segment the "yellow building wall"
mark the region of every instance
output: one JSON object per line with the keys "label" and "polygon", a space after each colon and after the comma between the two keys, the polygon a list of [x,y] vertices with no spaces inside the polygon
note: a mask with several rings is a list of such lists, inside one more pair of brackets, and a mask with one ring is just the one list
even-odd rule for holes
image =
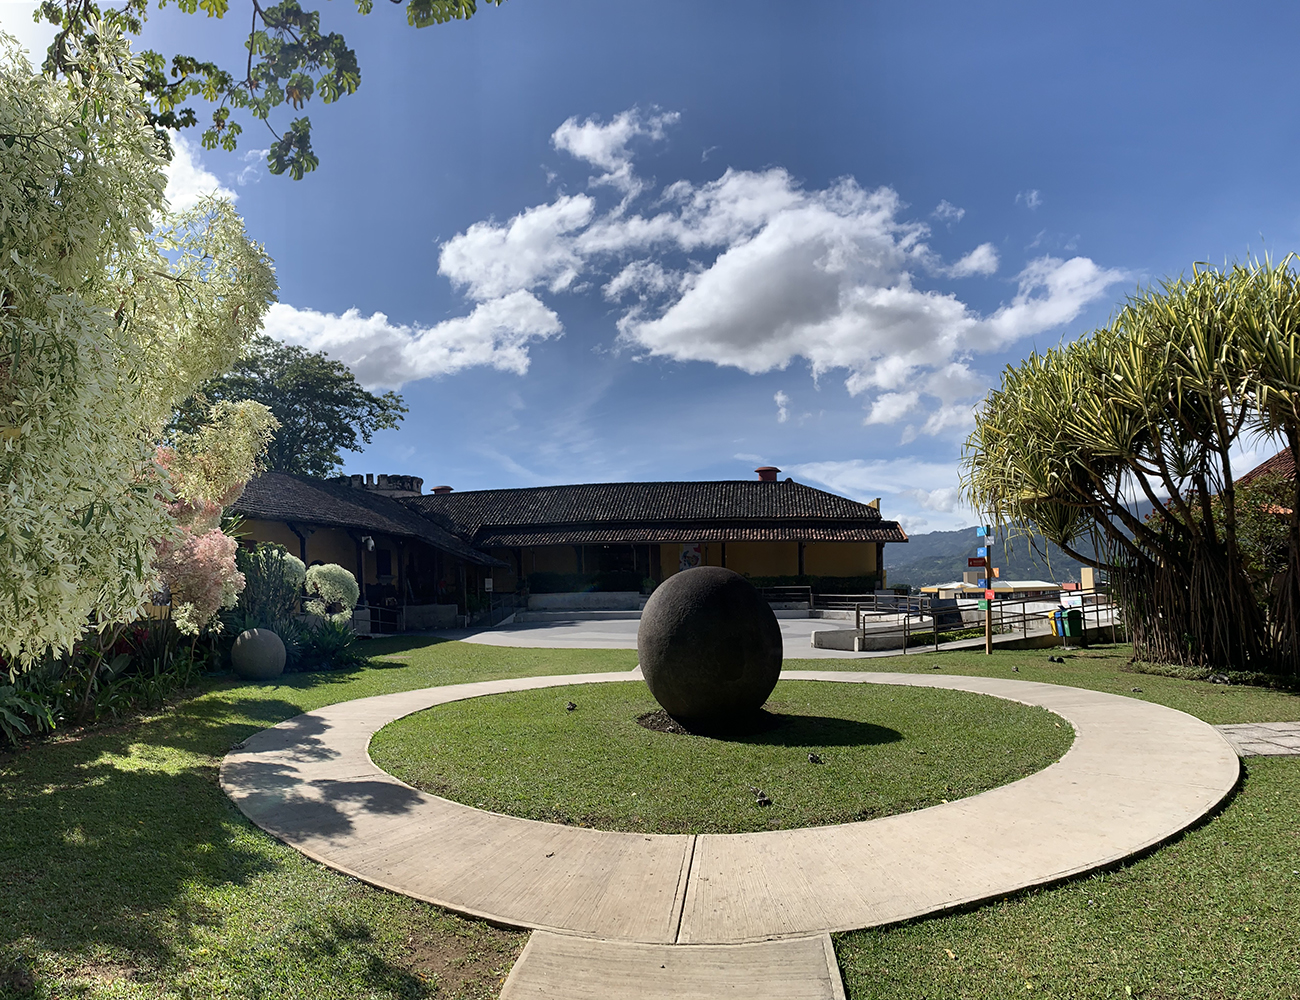
{"label": "yellow building wall", "polygon": [[804,545],[804,571],[806,575],[842,577],[869,575],[876,573],[876,542],[811,542]]}
{"label": "yellow building wall", "polygon": [[[356,543],[343,529],[323,528],[314,531],[306,538],[307,564],[315,562],[335,563],[344,567],[355,575],[357,570]],[[275,543],[282,545],[293,555],[300,556],[300,543],[296,534],[283,522],[249,519],[243,522],[242,539],[246,541]],[[394,566],[397,558],[396,545],[384,536],[376,536],[376,546],[390,548],[394,553]],[[375,570],[373,554],[368,552],[367,582],[374,583]]]}
{"label": "yellow building wall", "polygon": [[285,523],[281,522],[252,519],[247,519],[242,522],[241,540],[262,543],[272,543],[282,545],[294,556],[300,556],[300,543],[298,538]]}
{"label": "yellow building wall", "polygon": [[[357,561],[356,543],[343,529],[318,529],[307,539],[308,564],[318,561],[337,564],[356,574]],[[373,583],[374,564],[372,553],[366,552],[368,565],[367,574],[370,578],[367,582]],[[381,540],[376,539],[377,546]]]}
{"label": "yellow building wall", "polygon": [[758,577],[781,576],[793,576],[798,574],[798,542],[731,542],[726,545],[726,567],[744,575]]}
{"label": "yellow building wall", "polygon": [[[798,574],[798,542],[726,542],[725,547],[725,566],[743,575],[758,576],[792,576]],[[679,571],[682,545],[678,543],[662,543],[660,547],[660,566],[664,579]],[[724,543],[716,542],[701,543],[701,565],[724,566]]]}

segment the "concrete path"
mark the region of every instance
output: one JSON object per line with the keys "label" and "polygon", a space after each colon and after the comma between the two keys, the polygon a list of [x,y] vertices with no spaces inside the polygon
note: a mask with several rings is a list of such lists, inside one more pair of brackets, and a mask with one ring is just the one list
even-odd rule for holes
{"label": "concrete path", "polygon": [[601,941],[540,931],[533,934],[505,983],[500,1000],[567,998],[571,1000],[700,1000],[717,997],[772,1000],[844,1000],[845,996],[829,934],[755,944],[684,946]]}
{"label": "concrete path", "polygon": [[588,830],[497,815],[419,792],[375,767],[366,753],[371,734],[392,720],[435,704],[511,690],[639,679],[639,672],[501,680],[399,693],[330,706],[254,735],[222,762],[221,785],[252,822],[323,863],[376,885],[508,925],[648,944],[728,944],[810,935],[890,923],[996,897],[1115,863],[1170,838],[1215,807],[1233,789],[1240,769],[1237,754],[1214,728],[1181,712],[1134,699],[1048,684],[986,678],[846,672],[785,671],[789,679],[940,687],[982,693],[1048,708],[1074,724],[1076,741],[1060,762],[1015,783],[929,809],[841,826],[735,835],[656,836]]}
{"label": "concrete path", "polygon": [[1242,756],[1300,756],[1300,722],[1272,722],[1223,725],[1215,727]]}

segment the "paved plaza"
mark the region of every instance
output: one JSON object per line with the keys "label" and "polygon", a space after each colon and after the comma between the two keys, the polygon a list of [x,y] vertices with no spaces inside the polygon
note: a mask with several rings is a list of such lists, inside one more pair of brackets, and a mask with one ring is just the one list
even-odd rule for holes
{"label": "paved plaza", "polygon": [[[504,625],[488,630],[445,633],[468,642],[491,645],[537,648],[635,649],[639,618],[594,620],[563,620]],[[802,658],[859,658],[893,654],[887,653],[857,653],[811,647],[811,633],[815,631],[850,627],[851,622],[833,619],[805,618],[778,619],[783,639],[785,659]]]}
{"label": "paved plaza", "polygon": [[1300,722],[1270,722],[1223,725],[1216,727],[1242,756],[1300,756]]}

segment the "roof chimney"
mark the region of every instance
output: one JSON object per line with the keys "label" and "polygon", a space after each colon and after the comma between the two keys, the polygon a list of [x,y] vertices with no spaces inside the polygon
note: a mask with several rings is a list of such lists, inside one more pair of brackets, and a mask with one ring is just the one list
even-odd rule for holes
{"label": "roof chimney", "polygon": [[451,486],[443,485],[434,487],[431,491],[432,494],[437,495],[443,495],[450,494],[453,490]]}
{"label": "roof chimney", "polygon": [[755,470],[761,482],[776,482],[780,469],[775,467],[768,466],[760,467]]}

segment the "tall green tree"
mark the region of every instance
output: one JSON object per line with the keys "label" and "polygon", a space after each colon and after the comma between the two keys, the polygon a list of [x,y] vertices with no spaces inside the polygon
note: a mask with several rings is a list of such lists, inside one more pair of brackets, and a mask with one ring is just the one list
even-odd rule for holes
{"label": "tall green tree", "polygon": [[323,478],[337,472],[342,463],[341,450],[360,451],[377,430],[396,428],[407,411],[400,396],[390,391],[378,396],[364,389],[345,365],[320,353],[282,343],[262,334],[252,341],[230,371],[202,384],[196,393],[178,408],[171,425],[172,432],[196,434],[203,425],[213,403],[252,400],[267,405],[280,426],[266,451],[267,469]]}
{"label": "tall green tree", "polygon": [[[320,11],[305,8],[296,0],[285,0],[272,6],[249,0],[241,15],[251,23],[242,54],[233,68],[185,54],[166,55],[150,49],[142,53],[142,89],[153,104],[153,121],[163,128],[196,127],[200,118],[190,102],[197,98],[213,106],[201,140],[204,147],[235,150],[243,127],[231,111],[242,111],[261,121],[274,137],[268,153],[268,170],[300,179],[319,164],[311,146],[311,123],[306,114],[276,128],[272,123],[273,114],[286,104],[299,111],[316,95],[326,105],[357,91],[362,74],[355,52],[340,33],[322,32]],[[43,68],[53,75],[76,75],[81,57],[102,30],[139,35],[152,5],[151,0],[129,0],[101,8],[91,0],[43,0],[35,16],[58,27]],[[471,18],[477,11],[477,0],[405,0],[407,23],[417,28]],[[174,0],[179,11],[220,19],[231,12],[230,0]],[[359,14],[371,14],[375,0],[354,0]],[[158,9],[166,8],[171,0],[155,0]],[[504,0],[484,0],[497,6]]]}
{"label": "tall green tree", "polygon": [[[986,398],[967,446],[964,488],[974,506],[1001,521],[1026,523],[1072,556],[1110,572],[1139,656],[1156,660],[1300,675],[1300,483],[1288,483],[1289,499],[1274,492],[1266,505],[1239,494],[1231,454],[1253,435],[1280,438],[1300,460],[1300,281],[1289,258],[1280,265],[1252,264],[1218,270],[1198,266],[1193,276],[1133,297],[1108,327],[1007,368],[1000,387]],[[1270,540],[1261,558],[1260,513],[1285,518],[1286,556],[1275,586],[1259,587],[1260,573],[1277,568],[1279,545]],[[1139,519],[1131,507],[1134,499],[1148,500],[1153,514]],[[1093,542],[1094,558],[1080,550],[1084,537]]]}

